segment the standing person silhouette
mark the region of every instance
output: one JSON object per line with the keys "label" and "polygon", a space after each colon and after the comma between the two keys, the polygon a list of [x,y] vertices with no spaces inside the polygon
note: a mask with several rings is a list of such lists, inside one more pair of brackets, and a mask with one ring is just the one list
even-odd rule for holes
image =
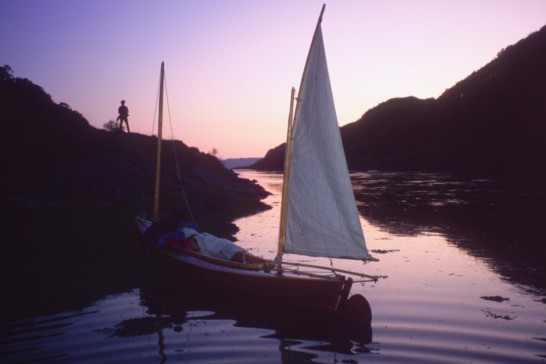
{"label": "standing person silhouette", "polygon": [[119,114],[116,120],[120,120],[120,131],[123,131],[123,122],[125,121],[127,128],[128,133],[130,133],[129,125],[128,123],[128,119],[129,111],[127,106],[125,106],[125,100],[121,100],[121,105],[118,109],[118,114]]}

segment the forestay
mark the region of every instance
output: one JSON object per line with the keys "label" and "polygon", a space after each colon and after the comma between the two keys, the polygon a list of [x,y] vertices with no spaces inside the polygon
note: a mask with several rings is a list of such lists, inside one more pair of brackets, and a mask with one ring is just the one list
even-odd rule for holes
{"label": "forestay", "polygon": [[291,151],[287,168],[286,192],[283,198],[286,204],[284,242],[283,252],[314,256],[338,258],[365,259],[368,254],[357,210],[336,116],[326,60],[321,28],[319,20],[312,42],[300,87],[291,137],[292,145],[287,150]]}

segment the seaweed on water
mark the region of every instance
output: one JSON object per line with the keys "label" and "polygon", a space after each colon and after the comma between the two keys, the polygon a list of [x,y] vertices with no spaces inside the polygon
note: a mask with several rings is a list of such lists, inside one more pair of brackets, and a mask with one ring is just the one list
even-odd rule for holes
{"label": "seaweed on water", "polygon": [[498,302],[509,301],[509,298],[505,298],[500,296],[481,296],[480,298],[485,300]]}
{"label": "seaweed on water", "polygon": [[370,251],[373,253],[382,254],[392,253],[393,252],[397,252],[401,250],[397,249],[385,250],[383,249],[375,249]]}
{"label": "seaweed on water", "polygon": [[486,317],[491,317],[495,319],[501,319],[509,321],[517,318],[517,316],[502,315],[496,314],[492,312],[489,310],[481,310],[486,313]]}

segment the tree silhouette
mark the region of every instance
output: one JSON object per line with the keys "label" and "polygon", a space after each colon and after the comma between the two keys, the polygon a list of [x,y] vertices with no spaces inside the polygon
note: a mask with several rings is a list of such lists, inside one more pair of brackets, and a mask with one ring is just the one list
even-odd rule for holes
{"label": "tree silhouette", "polygon": [[119,129],[119,124],[118,122],[113,120],[110,120],[104,124],[103,127],[105,130],[110,131],[118,131]]}
{"label": "tree silhouette", "polygon": [[0,81],[5,81],[14,79],[13,78],[13,70],[9,65],[5,65],[1,67],[0,68]]}

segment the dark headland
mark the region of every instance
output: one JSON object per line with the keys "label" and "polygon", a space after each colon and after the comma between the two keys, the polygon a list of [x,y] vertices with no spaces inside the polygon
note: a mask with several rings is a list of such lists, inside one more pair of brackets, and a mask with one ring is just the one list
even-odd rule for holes
{"label": "dark headland", "polygon": [[[141,285],[154,270],[139,244],[139,235],[133,219],[143,212],[151,213],[157,137],[97,129],[89,125],[83,116],[66,104],[53,102],[51,96],[30,80],[14,77],[10,66],[0,67],[0,104],[2,173],[0,198],[4,236],[0,245],[0,272],[4,301],[7,307],[1,314],[11,316],[61,306],[71,307],[106,294],[125,291]],[[268,208],[260,201],[268,194],[254,182],[240,178],[232,171],[225,168],[217,158],[190,147],[179,141],[164,141],[161,198],[163,216],[175,207],[184,209],[185,204],[178,179],[174,149],[179,163],[186,194],[194,216],[201,229],[223,237],[233,236],[237,229],[232,220]]]}
{"label": "dark headland", "polygon": [[[546,177],[546,26],[522,40],[500,51],[496,58],[447,90],[436,99],[420,99],[413,97],[397,98],[386,101],[369,110],[357,121],[340,128],[349,168],[355,170],[393,170],[453,172],[501,178],[511,182],[542,183]],[[270,150],[264,158],[256,163],[253,167],[260,170],[283,170],[284,143]]]}

